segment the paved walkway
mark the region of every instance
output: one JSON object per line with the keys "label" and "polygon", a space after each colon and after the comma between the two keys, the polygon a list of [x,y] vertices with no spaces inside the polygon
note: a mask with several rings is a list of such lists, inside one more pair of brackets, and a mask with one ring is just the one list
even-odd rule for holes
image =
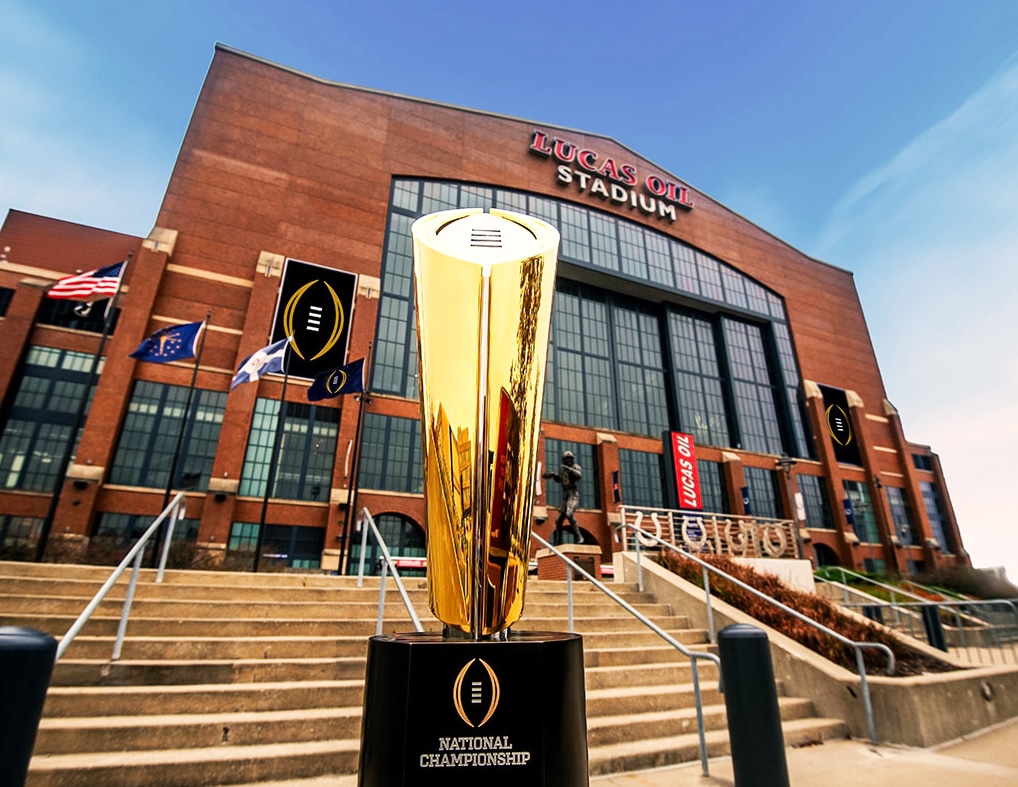
{"label": "paved walkway", "polygon": [[[957,787],[1015,787],[1018,783],[1018,718],[974,736],[931,750],[891,746],[875,746],[859,741],[849,740],[831,741],[820,745],[786,750],[790,787]],[[593,777],[591,787],[732,787],[734,783],[731,759],[726,757],[710,760],[710,777],[703,777],[699,763],[624,775]]]}
{"label": "paved walkway", "polygon": [[[852,740],[839,740],[813,746],[786,750],[790,787],[1014,787],[1018,784],[1018,717],[981,733],[932,750],[890,746],[874,747],[868,743]],[[710,760],[710,777],[702,777],[700,762],[630,774],[592,777],[590,787],[734,787],[731,759],[726,757]],[[247,787],[357,787],[357,777],[352,775],[258,784]]]}

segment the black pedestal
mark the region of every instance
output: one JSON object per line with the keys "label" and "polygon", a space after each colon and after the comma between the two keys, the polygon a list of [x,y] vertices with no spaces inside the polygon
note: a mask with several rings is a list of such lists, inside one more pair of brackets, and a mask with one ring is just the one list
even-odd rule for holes
{"label": "black pedestal", "polygon": [[359,787],[452,787],[482,784],[487,787],[588,787],[588,778],[582,638],[572,634],[521,632],[500,643],[444,639],[440,634],[416,633],[374,637],[369,642],[359,773]]}

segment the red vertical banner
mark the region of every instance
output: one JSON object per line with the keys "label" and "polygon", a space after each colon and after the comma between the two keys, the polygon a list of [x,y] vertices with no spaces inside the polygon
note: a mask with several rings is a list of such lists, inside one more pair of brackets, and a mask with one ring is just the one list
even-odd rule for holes
{"label": "red vertical banner", "polygon": [[670,441],[675,478],[678,506],[681,510],[702,510],[702,501],[694,439],[693,434],[670,432]]}

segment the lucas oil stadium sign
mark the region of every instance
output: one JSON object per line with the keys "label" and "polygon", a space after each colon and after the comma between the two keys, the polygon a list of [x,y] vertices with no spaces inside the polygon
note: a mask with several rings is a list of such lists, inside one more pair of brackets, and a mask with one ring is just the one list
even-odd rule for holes
{"label": "lucas oil stadium sign", "polygon": [[693,206],[688,187],[652,173],[641,179],[635,165],[619,161],[559,137],[550,137],[545,131],[533,130],[529,152],[558,162],[556,179],[563,185],[575,185],[578,191],[620,205],[627,204],[633,209],[674,222],[677,216],[676,208],[691,210]]}

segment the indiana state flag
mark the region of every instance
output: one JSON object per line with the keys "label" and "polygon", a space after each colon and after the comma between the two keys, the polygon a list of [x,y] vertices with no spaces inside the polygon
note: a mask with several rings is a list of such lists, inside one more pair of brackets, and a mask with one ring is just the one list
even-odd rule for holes
{"label": "indiana state flag", "polygon": [[259,380],[265,374],[282,371],[285,352],[290,339],[286,338],[259,350],[244,360],[231,382],[231,391],[236,387],[241,384]]}
{"label": "indiana state flag", "polygon": [[159,363],[165,363],[170,361],[187,359],[195,357],[198,340],[204,321],[199,321],[160,329],[144,340],[130,356],[138,360]]}
{"label": "indiana state flag", "polygon": [[309,401],[317,401],[345,394],[360,392],[364,391],[364,359],[361,359],[316,376],[306,395]]}

